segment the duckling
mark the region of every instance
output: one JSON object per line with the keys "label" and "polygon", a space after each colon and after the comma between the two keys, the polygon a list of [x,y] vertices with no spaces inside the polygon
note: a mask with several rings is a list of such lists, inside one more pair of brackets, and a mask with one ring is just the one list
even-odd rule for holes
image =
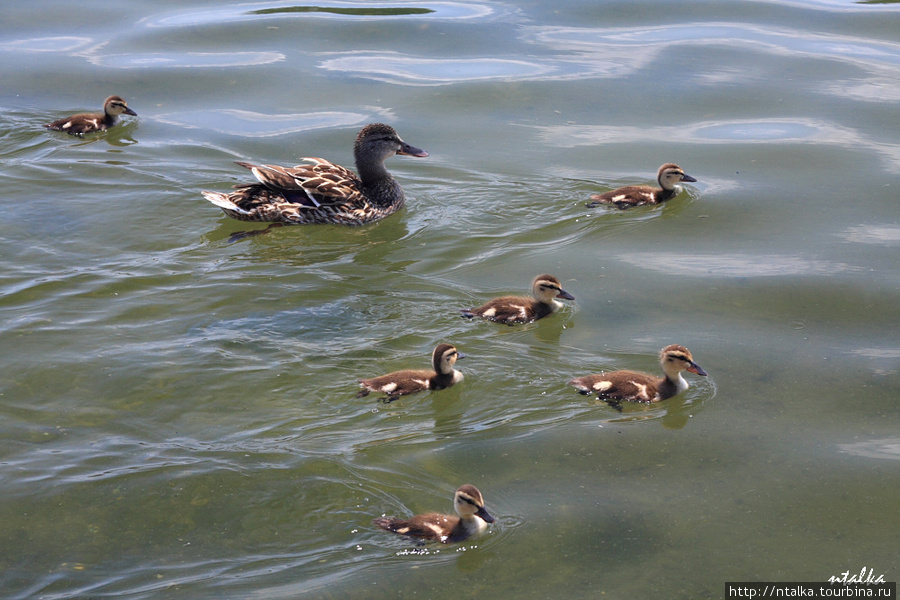
{"label": "duckling", "polygon": [[55,131],[63,131],[71,135],[80,135],[100,131],[104,131],[116,124],[120,115],[124,114],[133,116],[137,116],[136,112],[129,108],[125,100],[119,96],[115,95],[108,97],[104,102],[104,113],[90,113],[78,114],[55,121],[44,126]]}
{"label": "duckling", "polygon": [[574,300],[574,296],[562,289],[560,282],[556,277],[546,274],[538,275],[533,281],[532,286],[533,298],[510,296],[496,298],[479,307],[462,310],[463,317],[480,317],[492,321],[510,324],[532,322],[551,314],[563,305],[554,298]]}
{"label": "duckling", "polygon": [[659,204],[676,196],[682,191],[682,187],[676,184],[680,182],[697,182],[695,178],[687,174],[677,165],[673,163],[666,163],[659,168],[657,178],[660,188],[649,186],[627,186],[608,192],[591,196],[592,202],[586,203],[587,207],[595,207],[601,204],[613,204],[622,210],[634,206]]}
{"label": "duckling", "polygon": [[459,370],[453,369],[456,361],[466,356],[450,344],[442,343],[435,348],[432,354],[432,360],[433,370],[403,370],[390,373],[373,378],[358,380],[362,389],[358,392],[357,397],[365,397],[371,392],[383,393],[387,396],[383,399],[383,403],[389,403],[401,396],[428,390],[440,390],[451,386],[463,380],[464,376]]}
{"label": "duckling", "polygon": [[414,516],[407,520],[387,517],[376,518],[373,523],[382,529],[403,535],[438,540],[443,543],[455,543],[464,541],[470,537],[485,532],[489,523],[496,521],[486,510],[481,492],[474,485],[466,484],[457,489],[454,496],[454,507],[458,516],[431,513]]}
{"label": "duckling", "polygon": [[208,191],[201,192],[206,199],[222,209],[228,216],[245,221],[261,221],[288,224],[324,224],[361,225],[375,221],[394,213],[405,204],[403,189],[384,167],[384,160],[397,154],[427,158],[428,153],[403,141],[392,127],[381,123],[373,123],[361,128],[354,145],[354,153],[358,176],[348,169],[321,158],[303,158],[308,164],[286,167],[274,165],[255,165],[244,162],[236,163],[250,170],[259,182],[235,185],[236,191],[227,194]]}
{"label": "duckling", "polygon": [[649,404],[659,402],[681,393],[688,389],[688,382],[681,376],[681,371],[688,371],[701,376],[707,376],[706,372],[694,362],[690,351],[684,346],[674,344],[661,349],[660,360],[665,376],[660,379],[649,374],[625,370],[574,378],[568,383],[578,389],[579,393],[586,395],[596,393],[599,399],[606,401],[611,407],[621,410],[621,402],[625,401]]}

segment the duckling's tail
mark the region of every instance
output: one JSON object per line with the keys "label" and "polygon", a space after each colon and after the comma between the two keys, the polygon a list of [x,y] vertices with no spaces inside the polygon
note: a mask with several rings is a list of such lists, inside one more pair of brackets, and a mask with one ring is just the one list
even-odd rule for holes
{"label": "duckling's tail", "polygon": [[398,528],[402,525],[402,521],[398,519],[394,518],[384,517],[380,517],[373,520],[373,523],[377,526],[385,530],[393,532],[397,532]]}
{"label": "duckling's tail", "polygon": [[471,311],[474,309],[460,309],[461,313],[461,316],[467,318],[473,318],[476,316],[474,312]]}
{"label": "duckling's tail", "polygon": [[229,213],[235,213],[239,215],[250,215],[251,212],[241,208],[229,199],[227,194],[208,191],[201,191],[201,194],[210,202]]}
{"label": "duckling's tail", "polygon": [[584,395],[588,395],[592,393],[591,388],[584,382],[584,378],[580,377],[576,377],[569,381],[568,385],[574,386],[580,394]]}

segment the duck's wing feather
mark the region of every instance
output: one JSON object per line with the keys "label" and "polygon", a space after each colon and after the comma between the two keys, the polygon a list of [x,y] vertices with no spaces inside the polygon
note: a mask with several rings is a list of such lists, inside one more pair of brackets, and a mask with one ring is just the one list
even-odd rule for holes
{"label": "duck's wing feather", "polygon": [[263,186],[283,196],[289,202],[315,208],[328,205],[345,204],[362,198],[361,183],[357,175],[346,168],[323,159],[311,157],[302,159],[310,163],[289,167],[274,165],[256,165],[239,161],[239,165],[249,169]]}
{"label": "duck's wing feather", "polygon": [[434,371],[424,370],[403,370],[368,379],[361,379],[359,384],[371,391],[386,394],[392,397],[410,394],[430,389],[432,379],[437,375]]}
{"label": "duck's wing feather", "polygon": [[610,373],[586,376],[573,379],[569,383],[585,394],[596,393],[599,399],[647,403],[658,401],[657,392],[660,380],[648,374],[631,371],[617,371]]}
{"label": "duck's wing feather", "polygon": [[492,321],[508,323],[518,323],[531,321],[536,318],[535,306],[536,302],[532,298],[508,296],[494,299],[481,306],[462,311],[464,316],[477,316]]}
{"label": "duck's wing feather", "polygon": [[403,535],[423,538],[443,540],[452,532],[459,520],[457,517],[433,513],[418,515],[407,520],[383,517],[374,520],[375,524],[384,529]]}
{"label": "duck's wing feather", "polygon": [[657,202],[657,198],[658,190],[650,186],[627,186],[615,190],[591,196],[591,202],[587,204],[589,207],[596,206],[600,204],[612,204],[621,208],[625,208],[647,204],[653,204]]}

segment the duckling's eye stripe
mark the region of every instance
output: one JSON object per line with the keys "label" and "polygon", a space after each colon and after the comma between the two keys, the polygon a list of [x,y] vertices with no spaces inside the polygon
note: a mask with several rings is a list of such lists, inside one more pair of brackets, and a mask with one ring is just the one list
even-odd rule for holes
{"label": "duckling's eye stripe", "polygon": [[477,507],[477,505],[472,499],[465,496],[460,496],[460,499],[472,505]]}

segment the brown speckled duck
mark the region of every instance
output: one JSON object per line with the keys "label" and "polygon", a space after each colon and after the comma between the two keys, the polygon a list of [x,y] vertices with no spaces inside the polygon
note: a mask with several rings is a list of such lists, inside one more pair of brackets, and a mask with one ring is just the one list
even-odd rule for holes
{"label": "brown speckled duck", "polygon": [[373,523],[381,528],[398,534],[427,539],[438,540],[443,543],[457,543],[484,532],[489,524],[496,520],[485,509],[482,494],[474,485],[466,484],[457,489],[454,496],[454,507],[458,516],[431,513],[414,516],[407,520],[387,517],[376,518]]}
{"label": "brown speckled duck", "polygon": [[65,132],[72,135],[79,135],[106,130],[116,124],[121,114],[137,116],[137,113],[128,107],[124,99],[114,94],[105,100],[103,113],[90,113],[78,114],[55,121],[44,126],[50,129]]}
{"label": "brown speckled duck", "polygon": [[573,296],[561,288],[560,281],[552,275],[545,274],[537,276],[533,281],[532,286],[533,298],[513,296],[508,296],[496,298],[479,307],[461,310],[464,317],[480,317],[492,321],[510,324],[533,322],[554,312],[562,305],[556,298],[575,300]]}
{"label": "brown speckled duck", "polygon": [[463,374],[454,368],[456,360],[466,357],[450,344],[442,343],[435,348],[432,355],[433,370],[403,370],[390,373],[370,379],[361,379],[359,382],[362,389],[358,392],[357,397],[367,396],[370,392],[382,393],[386,396],[382,402],[389,403],[401,396],[428,390],[440,390],[451,386],[463,380]]}
{"label": "brown speckled duck", "polygon": [[687,371],[703,376],[708,375],[699,365],[695,363],[689,350],[682,345],[669,345],[661,350],[659,359],[665,375],[661,379],[645,373],[624,370],[601,374],[578,377],[571,380],[569,384],[577,388],[580,393],[587,395],[594,393],[611,406],[621,410],[621,402],[654,403],[667,399],[683,392],[689,387],[687,382],[681,375],[681,371]]}
{"label": "brown speckled duck", "polygon": [[601,204],[609,204],[614,205],[621,209],[626,209],[634,206],[659,204],[676,196],[682,191],[682,187],[676,184],[680,182],[697,182],[695,178],[685,174],[679,166],[673,163],[666,163],[659,168],[657,179],[660,187],[656,188],[651,186],[627,186],[608,192],[591,196],[591,201],[585,205],[589,207],[595,207]]}
{"label": "brown speckled duck", "polygon": [[324,224],[361,225],[378,220],[399,210],[404,205],[404,194],[400,185],[385,168],[384,161],[395,154],[426,157],[428,153],[403,141],[391,126],[380,123],[365,125],[358,135],[353,149],[358,175],[347,169],[321,158],[303,158],[309,164],[287,167],[272,165],[255,165],[243,162],[236,163],[250,170],[259,182],[234,186],[236,191],[227,194],[207,191],[201,191],[205,198],[223,210],[228,216],[245,221],[279,222],[286,224]]}

